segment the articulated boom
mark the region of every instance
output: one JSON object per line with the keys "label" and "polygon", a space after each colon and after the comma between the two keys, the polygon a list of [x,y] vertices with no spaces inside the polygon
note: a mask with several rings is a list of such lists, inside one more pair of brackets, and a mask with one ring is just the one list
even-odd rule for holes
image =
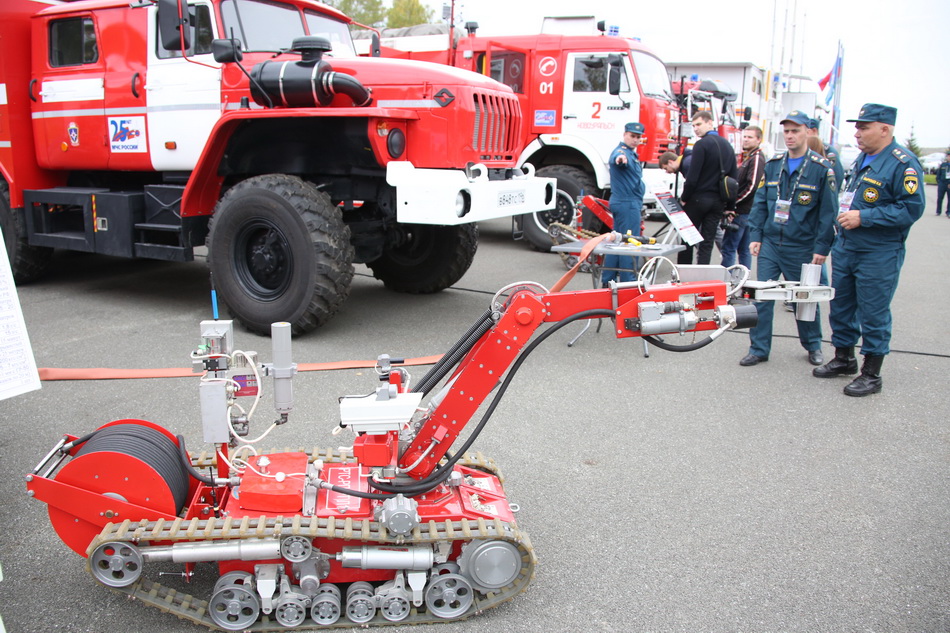
{"label": "articulated boom", "polygon": [[[728,305],[726,284],[719,282],[692,282],[645,287],[635,284],[622,284],[614,288],[571,292],[539,293],[530,289],[520,289],[512,295],[492,328],[484,334],[460,364],[452,379],[448,391],[427,417],[415,439],[399,461],[403,469],[415,464],[407,472],[418,480],[430,475],[481,404],[543,324],[585,319],[611,317],[615,323],[614,333],[620,338],[696,330],[716,330],[729,318],[719,312],[734,316],[734,309]],[[713,312],[707,317],[699,317],[699,311]]]}

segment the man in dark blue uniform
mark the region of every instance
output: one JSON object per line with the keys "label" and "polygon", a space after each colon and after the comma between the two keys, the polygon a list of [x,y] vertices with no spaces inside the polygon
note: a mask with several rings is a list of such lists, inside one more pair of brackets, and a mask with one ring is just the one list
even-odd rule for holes
{"label": "man in dark blue uniform", "polygon": [[863,396],[879,392],[883,388],[880,372],[884,356],[888,354],[892,323],[890,304],[895,292],[905,253],[905,242],[911,226],[922,216],[925,205],[921,167],[915,155],[895,142],[893,132],[897,112],[895,108],[869,102],[864,105],[855,121],[857,144],[861,152],[839,196],[838,231],[832,250],[832,283],[836,293],[830,307],[830,322],[836,358],[812,372],[816,377],[827,378],[858,373],[854,347],[861,337],[864,360],[860,375],[844,388],[844,393],[851,396]]}
{"label": "man in dark blue uniform", "polygon": [[[947,194],[948,184],[950,184],[950,153],[948,153],[943,161],[938,168],[936,173],[937,193],[937,202],[936,215],[940,216],[942,212],[944,196]],[[950,200],[948,200],[946,215],[950,218]]]}
{"label": "man in dark blue uniform", "polygon": [[[642,167],[637,156],[636,151],[645,128],[641,122],[626,123],[622,142],[613,151],[608,160],[611,188],[609,203],[614,225],[614,230],[625,236],[628,231],[635,235],[639,235],[645,186],[642,180]],[[620,282],[633,281],[632,258],[618,255],[606,255],[601,279],[604,285],[618,276]],[[626,269],[618,272],[620,268]]]}
{"label": "man in dark blue uniform", "polygon": [[[793,110],[782,122],[787,153],[778,155],[767,162],[765,168],[765,184],[756,192],[749,217],[750,253],[758,257],[757,276],[759,281],[776,280],[781,276],[790,281],[800,281],[801,267],[805,263],[823,265],[832,245],[837,189],[835,178],[830,162],[807,148],[807,114]],[[750,332],[750,351],[739,363],[743,366],[752,366],[768,360],[771,345],[774,305],[772,301],[757,302],[758,323]],[[816,313],[814,321],[797,321],[800,342],[807,352],[809,363],[822,365],[820,314]],[[821,284],[827,283],[822,267]]]}

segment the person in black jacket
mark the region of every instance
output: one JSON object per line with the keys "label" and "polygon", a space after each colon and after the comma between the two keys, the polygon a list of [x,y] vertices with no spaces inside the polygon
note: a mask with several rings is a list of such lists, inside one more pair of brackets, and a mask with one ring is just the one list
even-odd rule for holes
{"label": "person in black jacket", "polygon": [[[691,162],[682,193],[681,202],[687,215],[703,237],[698,249],[697,264],[709,264],[716,235],[726,204],[721,193],[721,183],[724,174],[736,178],[738,174],[735,152],[729,143],[715,132],[712,114],[706,111],[699,111],[692,120],[693,131],[701,138],[695,143]],[[692,247],[688,246],[678,254],[678,264],[691,264],[693,258]]]}

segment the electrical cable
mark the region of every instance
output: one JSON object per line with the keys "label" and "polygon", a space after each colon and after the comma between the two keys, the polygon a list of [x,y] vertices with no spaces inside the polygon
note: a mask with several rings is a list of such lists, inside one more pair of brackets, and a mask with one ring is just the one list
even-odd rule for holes
{"label": "electrical cable", "polygon": [[176,437],[178,441],[178,451],[181,463],[187,472],[195,479],[203,483],[212,487],[216,485],[214,478],[203,475],[196,469],[193,466],[190,459],[187,454],[185,446],[185,441],[183,436],[179,434]]}

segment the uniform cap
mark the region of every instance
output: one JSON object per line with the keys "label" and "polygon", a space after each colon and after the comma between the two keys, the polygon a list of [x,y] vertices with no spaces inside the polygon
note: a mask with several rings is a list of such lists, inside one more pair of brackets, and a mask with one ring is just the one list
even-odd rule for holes
{"label": "uniform cap", "polygon": [[810,118],[807,123],[807,127],[811,129],[819,129],[820,125],[820,121],[818,119],[814,118]]}
{"label": "uniform cap", "polygon": [[792,110],[779,124],[783,124],[786,122],[791,122],[800,125],[809,126],[809,123],[812,119],[803,112],[796,110]]}
{"label": "uniform cap", "polygon": [[896,125],[897,108],[873,103],[867,103],[861,109],[857,118],[846,120],[849,122],[878,122],[890,125]]}
{"label": "uniform cap", "polygon": [[635,134],[641,135],[644,133],[645,129],[644,125],[639,122],[630,122],[625,125],[624,131]]}

